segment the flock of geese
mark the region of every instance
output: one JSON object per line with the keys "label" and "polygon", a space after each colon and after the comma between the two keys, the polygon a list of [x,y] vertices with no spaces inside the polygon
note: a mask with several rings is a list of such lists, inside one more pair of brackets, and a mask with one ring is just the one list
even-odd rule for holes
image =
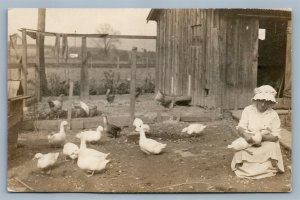
{"label": "flock of geese", "polygon": [[[66,135],[65,128],[68,124],[67,120],[61,122],[59,132],[47,136],[48,142],[51,147],[58,147],[62,148],[62,153],[65,157],[65,160],[72,160],[74,163],[77,159],[77,166],[81,169],[86,172],[88,177],[92,176],[96,173],[101,171],[105,169],[107,164],[111,161],[107,158],[111,153],[104,153],[94,149],[87,147],[87,143],[91,143],[91,144],[99,142],[101,139],[103,131],[110,136],[115,138],[119,136],[121,131],[121,128],[115,125],[108,123],[106,116],[103,116],[103,128],[101,125],[96,128],[96,130],[88,130],[82,131],[76,134],[76,138],[80,139],[80,146],[70,142],[66,141]],[[133,123],[135,131],[139,132],[139,146],[142,152],[149,155],[152,154],[159,154],[165,149],[167,145],[159,142],[153,139],[146,137],[146,133],[150,131],[150,125],[144,124],[142,120],[138,118],[136,118]],[[51,169],[55,164],[60,154],[59,152],[51,152],[46,154],[36,153],[33,160],[37,160],[37,168],[41,169],[44,173],[51,174]],[[202,132],[201,131],[207,127],[201,124],[196,125],[192,123],[191,125],[183,129],[182,132],[186,132],[189,134]]]}
{"label": "flock of geese", "polygon": [[[87,147],[87,143],[96,143],[100,141],[103,133],[104,132],[110,136],[115,138],[119,136],[121,131],[121,128],[115,125],[108,123],[106,116],[103,116],[103,128],[100,124],[95,130],[88,130],[82,131],[76,134],[76,138],[80,139],[80,144],[79,148],[76,144],[66,141],[66,137],[65,126],[69,124],[66,120],[61,122],[59,132],[47,136],[48,142],[51,147],[62,147],[62,153],[65,157],[65,160],[73,160],[74,163],[77,160],[77,166],[88,174],[88,177],[92,176],[96,173],[105,169],[110,160],[106,158],[111,154],[109,153],[104,153],[94,149]],[[167,145],[146,137],[146,133],[150,131],[150,126],[146,124],[145,125],[141,119],[136,118],[133,123],[135,131],[139,132],[139,146],[142,152],[149,155],[152,154],[160,154],[165,149]],[[49,174],[51,173],[51,169],[55,164],[60,154],[59,152],[52,153],[51,152],[46,154],[36,153],[33,160],[37,160],[37,167],[45,173]],[[195,134],[202,132],[207,126],[200,124],[190,124],[189,126],[182,129],[182,133]],[[229,148],[240,150],[248,148],[249,144],[242,139],[239,138],[231,143],[233,144],[226,146]],[[255,141],[260,140],[259,136],[254,136]]]}

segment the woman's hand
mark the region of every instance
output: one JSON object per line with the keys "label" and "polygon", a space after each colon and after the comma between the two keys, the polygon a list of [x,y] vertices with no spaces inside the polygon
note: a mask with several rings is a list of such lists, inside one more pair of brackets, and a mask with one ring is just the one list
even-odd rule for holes
{"label": "woman's hand", "polygon": [[260,131],[261,135],[266,135],[271,133],[271,130],[267,129],[263,129],[261,130]]}
{"label": "woman's hand", "polygon": [[239,135],[245,139],[249,144],[254,143],[254,141],[252,139],[253,134],[247,130],[241,127],[239,127],[238,130]]}
{"label": "woman's hand", "polygon": [[279,138],[277,137],[279,136],[275,136],[271,134],[267,134],[262,136],[262,141],[277,142]]}

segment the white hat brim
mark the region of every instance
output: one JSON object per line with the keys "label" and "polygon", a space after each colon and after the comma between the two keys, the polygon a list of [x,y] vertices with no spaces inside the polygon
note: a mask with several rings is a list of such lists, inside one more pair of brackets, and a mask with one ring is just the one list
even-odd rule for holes
{"label": "white hat brim", "polygon": [[262,100],[271,101],[275,103],[276,103],[276,99],[275,99],[274,95],[273,95],[269,93],[259,93],[255,95],[252,99],[253,100]]}

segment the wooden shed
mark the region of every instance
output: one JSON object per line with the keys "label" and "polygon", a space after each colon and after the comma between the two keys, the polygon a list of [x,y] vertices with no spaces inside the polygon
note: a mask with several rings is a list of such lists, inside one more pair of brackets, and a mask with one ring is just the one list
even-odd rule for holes
{"label": "wooden shed", "polygon": [[[235,109],[242,108],[249,104],[255,87],[264,84],[269,84],[275,87],[282,96],[284,88],[284,81],[290,81],[290,74],[286,70],[291,69],[291,56],[290,41],[290,32],[287,33],[291,24],[291,11],[283,9],[279,10],[267,9],[152,9],[148,15],[147,20],[157,21],[157,46],[156,89],[160,89],[165,93],[177,95],[192,95],[192,104],[210,108]],[[261,40],[258,35],[262,34]]]}
{"label": "wooden shed", "polygon": [[8,83],[8,138],[8,155],[9,157],[13,157],[15,155],[17,146],[18,134],[21,124],[23,120],[23,100],[30,97],[24,95],[24,91],[20,80],[9,80]]}

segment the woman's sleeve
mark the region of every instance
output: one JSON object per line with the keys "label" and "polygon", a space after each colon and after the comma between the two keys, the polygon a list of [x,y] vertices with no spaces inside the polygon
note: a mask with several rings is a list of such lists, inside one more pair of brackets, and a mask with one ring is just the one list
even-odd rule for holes
{"label": "woman's sleeve", "polygon": [[271,134],[278,137],[279,138],[281,138],[280,134],[281,128],[280,129],[281,123],[280,119],[277,113],[275,112],[271,122],[271,132],[272,130]]}
{"label": "woman's sleeve", "polygon": [[247,107],[243,110],[241,118],[239,122],[238,127],[239,127],[243,128],[247,130],[248,129],[249,119],[249,109],[247,109]]}

